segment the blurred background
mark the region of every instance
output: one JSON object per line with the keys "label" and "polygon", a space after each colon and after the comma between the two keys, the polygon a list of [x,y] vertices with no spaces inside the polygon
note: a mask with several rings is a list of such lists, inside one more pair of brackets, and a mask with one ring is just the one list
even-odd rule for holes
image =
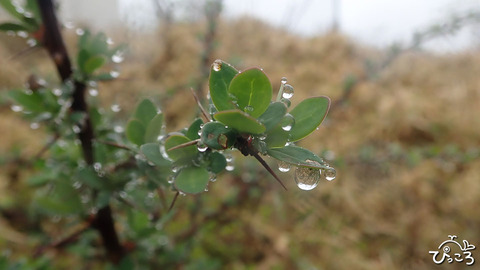
{"label": "blurred background", "polygon": [[[216,59],[223,59],[241,70],[254,66],[262,67],[269,77],[276,92],[284,75],[295,89],[292,106],[309,96],[326,95],[332,99],[332,107],[325,121],[317,131],[299,143],[328,160],[337,169],[337,178],[331,182],[322,182],[312,191],[299,191],[293,180],[293,172],[279,173],[289,189],[285,192],[255,161],[236,154],[234,173],[222,173],[205,194],[178,198],[172,219],[162,229],[161,240],[165,253],[149,253],[151,261],[178,258],[170,269],[428,269],[436,267],[429,252],[435,249],[452,234],[480,246],[480,216],[475,208],[480,204],[480,28],[480,2],[472,0],[385,1],[321,0],[286,1],[180,0],[141,0],[68,1],[58,1],[63,30],[69,49],[73,53],[81,29],[88,28],[106,33],[116,43],[128,44],[123,63],[118,65],[119,80],[98,84],[98,99],[108,110],[114,104],[118,123],[125,123],[139,98],[151,97],[159,103],[166,114],[168,132],[185,127],[199,113],[189,92],[191,86],[206,96],[209,66]],[[0,251],[12,258],[29,258],[48,235],[53,239],[74,224],[67,218],[39,219],[32,204],[33,189],[26,180],[34,173],[15,165],[16,158],[34,156],[48,139],[42,129],[31,125],[11,110],[9,101],[1,99],[0,109]],[[56,81],[56,73],[45,52],[38,49],[24,53],[25,39],[0,33],[0,92],[22,87],[31,74],[38,74]],[[99,254],[78,251],[78,243],[71,248],[47,253],[57,270],[77,265],[79,269],[103,269]],[[444,269],[465,269],[465,263],[445,264]],[[121,217],[117,225],[121,235],[125,230]],[[0,10],[0,21],[9,20],[8,16]],[[473,250],[472,255],[480,260],[480,252]]]}

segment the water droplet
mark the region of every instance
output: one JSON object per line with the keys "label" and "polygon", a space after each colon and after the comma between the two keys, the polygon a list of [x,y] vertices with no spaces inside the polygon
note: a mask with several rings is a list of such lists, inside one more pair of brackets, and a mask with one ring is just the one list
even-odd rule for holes
{"label": "water droplet", "polygon": [[80,36],[85,34],[85,31],[83,29],[79,28],[77,28],[75,32],[76,34]]}
{"label": "water droplet", "polygon": [[121,108],[119,104],[115,104],[111,105],[111,110],[114,112],[118,112],[122,109]]}
{"label": "water droplet", "polygon": [[33,122],[30,124],[30,128],[34,130],[39,128],[39,123],[35,122]]}
{"label": "water droplet", "polygon": [[291,101],[290,100],[285,98],[281,98],[281,99],[280,101],[285,104],[285,105],[288,109],[291,105]]}
{"label": "water droplet", "polygon": [[98,95],[98,90],[96,89],[89,89],[89,95],[93,97],[99,96]]}
{"label": "water droplet", "polygon": [[187,194],[181,191],[179,191],[179,195],[183,196],[187,196],[185,195]]}
{"label": "water droplet", "polygon": [[209,177],[210,182],[216,182],[217,180],[216,174],[212,173],[210,173],[210,179]]}
{"label": "water droplet", "polygon": [[61,89],[57,88],[56,88],[52,90],[53,94],[58,97],[59,95],[60,97],[63,93],[63,91]]}
{"label": "water droplet", "polygon": [[23,107],[18,105],[12,105],[11,108],[11,110],[15,112],[19,112],[23,111]]}
{"label": "water droplet", "polygon": [[119,77],[120,74],[119,71],[111,70],[113,71],[109,71],[111,72],[109,73],[112,78],[115,78]]}
{"label": "water droplet", "polygon": [[266,135],[262,135],[257,138],[262,141],[266,139]]}
{"label": "water droplet", "polygon": [[199,152],[204,152],[209,148],[204,144],[199,142],[198,144],[197,142],[197,148]]}
{"label": "water droplet", "polygon": [[79,126],[75,125],[72,127],[73,132],[77,134],[80,133],[81,130]]}
{"label": "water droplet", "polygon": [[281,123],[281,125],[282,129],[286,131],[290,131],[294,125],[295,124],[295,120],[293,116],[291,114],[287,114],[282,118]]}
{"label": "water droplet", "polygon": [[22,38],[26,38],[28,37],[28,33],[25,31],[17,31],[16,35],[17,33],[17,37],[18,36]]}
{"label": "water droplet", "polygon": [[278,168],[280,172],[286,172],[290,171],[291,166],[290,165],[290,164],[283,161],[279,161],[278,164]]}
{"label": "water droplet", "polygon": [[317,186],[320,179],[320,171],[319,169],[304,167],[297,167],[295,171],[294,178],[297,185],[300,189],[305,190],[311,190],[313,189]]}
{"label": "water droplet", "polygon": [[118,125],[114,127],[114,132],[119,133],[123,133],[124,132],[124,128],[121,126]]}
{"label": "water droplet", "polygon": [[95,162],[93,166],[95,170],[96,172],[97,170],[97,172],[101,170],[102,166],[102,164],[98,162],[96,162],[96,164]]}
{"label": "water droplet", "polygon": [[64,22],[63,26],[68,29],[72,29],[76,26],[75,25],[72,21],[68,21]]}
{"label": "water droplet", "polygon": [[208,187],[209,186],[205,187],[204,191],[207,192],[208,192]]}
{"label": "water droplet", "polygon": [[228,171],[233,171],[235,168],[233,164],[231,163],[230,164],[226,164],[228,165],[224,168]]}
{"label": "water droplet", "polygon": [[218,72],[219,71],[221,70],[222,65],[222,61],[220,60],[215,60],[213,64],[213,70]]}
{"label": "water droplet", "polygon": [[171,171],[175,173],[179,171],[180,169],[180,167],[175,165],[174,164],[171,168]]}
{"label": "water droplet", "polygon": [[114,55],[113,55],[111,59],[112,59],[112,62],[116,63],[120,63],[124,60],[124,56],[122,51],[116,51]]}
{"label": "water droplet", "polygon": [[282,77],[281,79],[281,83],[284,84],[288,83],[287,82],[287,78],[286,77]]}
{"label": "water droplet", "polygon": [[37,45],[37,41],[35,39],[31,38],[26,41],[28,42],[26,42],[29,47],[33,47]]}
{"label": "water droplet", "polygon": [[169,184],[173,184],[174,180],[175,180],[175,176],[174,175],[170,175],[167,177],[167,181]]}
{"label": "water droplet", "polygon": [[224,156],[227,162],[233,162],[233,156],[229,153],[225,153]]}
{"label": "water droplet", "polygon": [[283,88],[283,90],[282,97],[286,99],[289,99],[293,96],[294,92],[294,88],[289,84],[285,84]]}
{"label": "water droplet", "polygon": [[26,17],[29,18],[33,18],[33,14],[30,12],[26,11],[22,14]]}
{"label": "water droplet", "polygon": [[114,41],[109,37],[108,39],[107,37],[106,43],[110,45],[113,45],[114,43]]}
{"label": "water droplet", "polygon": [[332,167],[331,167],[325,170],[325,179],[329,181],[331,181],[335,179],[336,177],[336,170]]}
{"label": "water droplet", "polygon": [[80,181],[76,181],[73,183],[73,187],[76,189],[78,189],[82,187],[82,183]]}
{"label": "water droplet", "polygon": [[244,110],[244,111],[249,112],[253,112],[254,110],[255,109],[251,106],[249,105],[245,107]]}

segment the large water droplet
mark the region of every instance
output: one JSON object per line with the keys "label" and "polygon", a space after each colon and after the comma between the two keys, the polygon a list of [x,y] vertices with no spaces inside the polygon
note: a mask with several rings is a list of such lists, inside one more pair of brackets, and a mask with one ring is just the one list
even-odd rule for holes
{"label": "large water droplet", "polygon": [[304,167],[297,167],[295,171],[294,179],[298,187],[303,190],[311,190],[315,188],[318,184],[320,179],[320,171],[319,169]]}
{"label": "large water droplet", "polygon": [[285,84],[283,88],[283,90],[282,97],[286,99],[289,99],[293,96],[294,92],[294,88],[289,84]]}
{"label": "large water droplet", "polygon": [[209,148],[204,144],[199,142],[197,145],[197,148],[199,152],[204,152]]}
{"label": "large water droplet", "polygon": [[280,124],[281,124],[282,129],[286,131],[290,131],[294,125],[295,124],[295,120],[293,116],[290,114],[286,114],[282,119]]}
{"label": "large water droplet", "polygon": [[281,79],[281,83],[284,84],[288,83],[287,82],[287,78],[286,77],[282,77]]}
{"label": "large water droplet", "polygon": [[234,163],[227,163],[227,166],[224,168],[228,171],[233,171],[235,168],[233,164]]}
{"label": "large water droplet", "polygon": [[291,101],[288,99],[282,97],[280,101],[285,104],[285,105],[288,109],[291,105]]}
{"label": "large water droplet", "polygon": [[290,164],[283,161],[279,161],[278,164],[278,168],[280,172],[286,172],[290,171],[291,166],[290,165]]}
{"label": "large water droplet", "polygon": [[225,153],[224,156],[228,164],[228,162],[233,162],[233,156],[229,153]]}
{"label": "large water droplet", "polygon": [[331,167],[325,170],[325,179],[329,181],[331,181],[335,179],[336,177],[336,170],[333,168]]}
{"label": "large water droplet", "polygon": [[220,60],[215,60],[213,64],[213,70],[218,72],[219,71],[221,70],[222,65],[222,61]]}
{"label": "large water droplet", "polygon": [[113,58],[111,58],[114,63],[120,63],[124,60],[124,56],[122,51],[116,51],[114,55],[111,57]]}

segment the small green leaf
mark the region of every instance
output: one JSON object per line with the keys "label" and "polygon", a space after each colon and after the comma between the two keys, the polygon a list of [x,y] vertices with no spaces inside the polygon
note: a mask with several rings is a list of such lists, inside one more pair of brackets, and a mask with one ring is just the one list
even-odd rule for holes
{"label": "small green leaf", "polygon": [[100,190],[104,187],[104,182],[98,175],[92,167],[87,167],[79,169],[75,176],[75,180],[86,185],[91,188],[95,189]]}
{"label": "small green leaf", "polygon": [[139,120],[135,119],[131,119],[127,124],[126,135],[128,139],[129,140],[133,143],[140,146],[140,145],[144,144],[144,142],[145,126]]}
{"label": "small green leaf", "polygon": [[84,65],[83,69],[86,74],[91,74],[97,69],[101,67],[106,61],[105,57],[100,55],[94,55],[96,56],[89,57],[87,61],[84,64]]}
{"label": "small green leaf", "polygon": [[297,141],[305,137],[314,131],[322,122],[326,116],[328,112],[330,105],[330,98],[323,96],[305,99],[297,105],[290,113],[295,119],[295,124],[292,128],[290,132],[291,136],[291,141]]}
{"label": "small green leaf", "polygon": [[204,191],[208,184],[209,180],[209,173],[205,168],[201,167],[189,167],[182,169],[175,179],[174,184],[177,189],[185,193],[194,194],[199,193]]}
{"label": "small green leaf", "polygon": [[273,128],[281,121],[283,116],[286,114],[287,108],[283,102],[275,102],[270,104],[266,111],[258,118],[259,121],[265,125],[266,129],[267,132]]}
{"label": "small green leaf", "polygon": [[200,128],[203,123],[203,120],[199,118],[196,118],[192,124],[191,124],[186,133],[186,135],[189,139],[194,140],[200,138],[200,135],[197,133],[199,132],[201,128]]}
{"label": "small green leaf", "polygon": [[224,170],[227,164],[227,162],[225,156],[218,152],[213,152],[208,156],[209,162],[210,160],[209,171],[210,171],[214,173],[219,173]]}
{"label": "small green leaf", "polygon": [[135,112],[133,117],[137,119],[146,127],[148,126],[150,122],[157,114],[157,109],[156,107],[150,99],[143,99],[138,105]]}
{"label": "small green leaf", "polygon": [[163,126],[163,118],[164,118],[162,113],[159,113],[150,121],[147,127],[145,135],[145,142],[147,143],[152,142],[156,142],[161,134]]}
{"label": "small green leaf", "polygon": [[234,77],[238,72],[234,67],[227,63],[217,59],[211,68],[209,80],[209,88],[211,99],[218,111],[228,110],[236,108],[236,106],[229,97],[228,90],[230,83]]}
{"label": "small green leaf", "polygon": [[225,125],[219,122],[210,122],[206,123],[202,129],[201,141],[210,148],[218,150],[222,150],[230,147],[234,144],[237,133],[233,129],[225,127]]}
{"label": "small green leaf", "polygon": [[148,161],[149,161],[156,165],[161,167],[164,166],[168,166],[170,165],[170,161],[166,160],[162,155],[160,151],[160,147],[158,143],[149,143],[145,144],[140,147],[140,151],[144,154]]}
{"label": "small green leaf", "polygon": [[6,11],[11,15],[16,18],[21,20],[22,22],[25,17],[23,13],[17,11],[17,8],[13,5],[11,0],[0,0],[0,4],[3,8]]}
{"label": "small green leaf", "polygon": [[281,126],[277,124],[274,128],[269,131],[266,136],[265,143],[266,143],[268,148],[273,148],[284,147],[288,140],[289,136],[288,132],[287,132],[281,128]]}
{"label": "small green leaf", "polygon": [[196,155],[198,151],[197,150],[196,146],[192,145],[172,150],[169,151],[169,149],[181,144],[183,144],[191,141],[190,139],[182,135],[176,135],[176,134],[168,137],[165,142],[165,150],[167,151],[167,155],[173,160],[176,161],[182,158],[188,157]]}
{"label": "small green leaf", "polygon": [[37,198],[36,202],[40,207],[48,212],[53,214],[64,215],[68,215],[75,214],[83,212],[83,205],[81,202],[78,191],[74,189],[70,182],[66,181],[58,181],[55,185],[54,191],[48,196],[44,196]]}
{"label": "small green leaf", "polygon": [[226,111],[222,111],[215,114],[214,118],[225,125],[231,127],[239,132],[255,134],[259,134],[263,133],[266,129],[264,125],[251,116],[239,110],[228,110]]}
{"label": "small green leaf", "polygon": [[270,81],[264,72],[257,68],[252,68],[244,71],[235,76],[232,80],[229,87],[228,92],[235,97],[239,108],[255,118],[263,114],[269,105],[272,97],[272,87]]}
{"label": "small green leaf", "polygon": [[21,31],[29,31],[29,28],[23,25],[15,23],[4,23],[0,24],[0,31],[16,31],[14,32]]}
{"label": "small green leaf", "polygon": [[44,109],[42,96],[37,92],[29,93],[25,93],[24,91],[20,90],[13,90],[8,93],[11,98],[17,103],[23,107],[25,111],[34,112],[38,113],[39,112],[43,112]]}
{"label": "small green leaf", "polygon": [[[282,148],[268,149],[267,154],[276,159],[298,166],[316,168],[323,169],[327,168],[323,160],[313,153],[306,149],[297,146],[289,145],[291,146],[286,146]],[[319,163],[319,165],[315,165],[317,164],[307,161],[315,161]]]}

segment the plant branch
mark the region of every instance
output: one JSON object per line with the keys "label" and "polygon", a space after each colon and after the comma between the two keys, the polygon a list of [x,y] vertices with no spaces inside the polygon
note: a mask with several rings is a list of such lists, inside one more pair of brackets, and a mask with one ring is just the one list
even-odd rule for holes
{"label": "plant branch", "polygon": [[[72,80],[73,72],[71,62],[66,49],[65,44],[61,35],[54,7],[52,0],[37,0],[45,30],[41,39],[42,43],[48,52],[55,65],[63,83],[67,83]],[[92,165],[94,164],[93,142],[94,138],[93,126],[91,121],[85,96],[86,87],[84,83],[79,81],[73,81],[74,90],[72,96],[73,100],[71,108],[73,112],[81,112],[87,114],[78,137],[80,140],[84,158],[87,164]],[[125,251],[119,241],[115,228],[110,206],[108,205],[99,210],[92,223],[92,227],[98,230],[102,238],[108,259],[114,263],[118,263],[125,255]]]}

